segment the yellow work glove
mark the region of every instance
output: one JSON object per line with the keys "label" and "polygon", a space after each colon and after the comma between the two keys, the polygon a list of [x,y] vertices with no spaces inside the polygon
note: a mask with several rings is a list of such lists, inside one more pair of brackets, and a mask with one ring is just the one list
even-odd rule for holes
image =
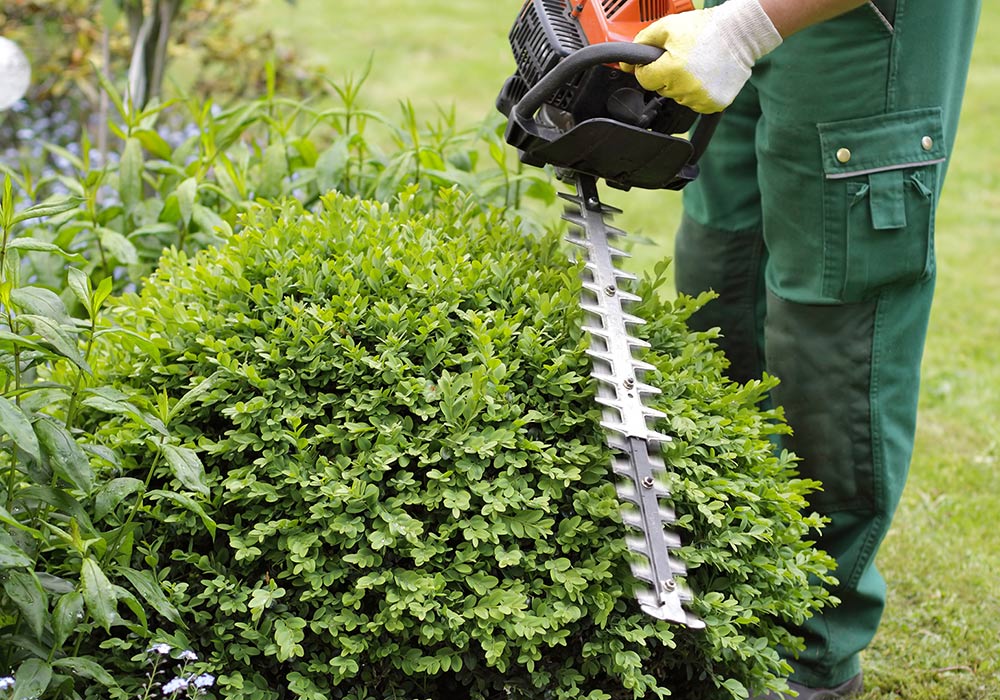
{"label": "yellow work glove", "polygon": [[730,0],[720,6],[668,15],[648,26],[636,35],[634,42],[664,48],[665,54],[655,62],[640,66],[621,65],[624,71],[633,72],[643,88],[656,92],[698,112],[709,113],[722,111],[732,102],[751,75],[751,69],[755,62],[781,44],[782,38],[757,0]]}

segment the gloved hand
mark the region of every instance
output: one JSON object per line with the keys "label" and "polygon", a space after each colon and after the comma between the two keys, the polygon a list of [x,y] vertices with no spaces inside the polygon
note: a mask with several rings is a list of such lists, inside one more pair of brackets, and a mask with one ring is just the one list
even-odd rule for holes
{"label": "gloved hand", "polygon": [[634,42],[664,48],[665,54],[653,63],[641,66],[622,65],[622,69],[634,73],[642,86],[701,113],[721,112],[733,101],[750,76],[754,63],[782,43],[782,38],[757,0],[730,0],[720,6],[668,15],[648,26],[636,35]]}

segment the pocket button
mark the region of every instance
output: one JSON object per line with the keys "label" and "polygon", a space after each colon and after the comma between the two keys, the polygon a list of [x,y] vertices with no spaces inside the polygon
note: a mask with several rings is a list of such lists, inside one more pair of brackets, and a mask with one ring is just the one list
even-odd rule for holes
{"label": "pocket button", "polygon": [[852,154],[850,150],[846,148],[840,148],[836,153],[836,157],[838,161],[843,164],[847,163],[851,160]]}

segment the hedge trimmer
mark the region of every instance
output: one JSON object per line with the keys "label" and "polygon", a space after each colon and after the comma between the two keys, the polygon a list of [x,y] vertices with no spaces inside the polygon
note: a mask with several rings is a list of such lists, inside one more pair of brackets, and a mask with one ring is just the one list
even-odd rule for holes
{"label": "hedge trimmer", "polygon": [[[618,69],[617,62],[647,65],[663,54],[660,49],[631,43],[631,38],[645,25],[669,13],[693,9],[690,0],[526,0],[509,35],[518,71],[505,82],[496,105],[509,119],[505,139],[519,149],[522,162],[535,166],[553,165],[562,180],[575,183],[576,195],[561,194],[570,204],[564,217],[575,227],[569,241],[586,251],[582,306],[587,315],[591,346],[589,352],[610,447],[614,450],[613,470],[620,478],[618,489],[624,523],[634,532],[626,541],[634,555],[632,571],[640,582],[635,591],[642,610],[656,618],[703,628],[704,622],[684,608],[692,596],[677,578],[686,572],[683,563],[674,555],[681,545],[680,537],[669,529],[674,520],[662,478],[665,466],[658,449],[671,438],[650,428],[650,421],[664,415],[644,404],[644,398],[659,391],[641,380],[644,372],[654,368],[632,354],[648,344],[632,335],[629,328],[645,321],[626,312],[626,305],[640,299],[621,288],[636,277],[616,267],[615,260],[628,255],[611,244],[625,232],[608,224],[610,215],[619,211],[600,203],[597,181],[602,179],[615,188],[680,189],[697,175],[697,162],[717,124],[717,117],[702,117],[669,99],[643,90],[631,74]],[[690,140],[677,136],[694,128]]]}

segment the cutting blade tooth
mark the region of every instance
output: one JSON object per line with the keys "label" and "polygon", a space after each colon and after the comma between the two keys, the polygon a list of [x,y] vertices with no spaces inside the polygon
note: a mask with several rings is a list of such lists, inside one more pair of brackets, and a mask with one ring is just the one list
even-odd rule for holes
{"label": "cutting blade tooth", "polygon": [[632,336],[628,336],[627,339],[629,345],[633,347],[638,348],[647,349],[652,347],[650,343],[642,339]]}
{"label": "cutting blade tooth", "polygon": [[644,407],[643,412],[644,416],[651,419],[658,419],[665,418],[668,416],[661,411],[648,407]]}
{"label": "cutting blade tooth", "polygon": [[618,248],[612,246],[608,246],[608,251],[612,258],[620,258],[627,259],[632,257],[632,254]]}
{"label": "cutting blade tooth", "polygon": [[619,400],[615,398],[609,397],[596,396],[594,401],[603,406],[616,409],[620,411],[624,404]]}
{"label": "cutting blade tooth", "polygon": [[587,312],[598,316],[602,316],[606,311],[602,306],[598,305],[585,303],[581,303],[580,308]]}
{"label": "cutting blade tooth", "polygon": [[565,192],[559,192],[558,195],[560,198],[581,207],[583,206],[583,199],[579,195],[571,193]]}
{"label": "cutting blade tooth", "polygon": [[629,460],[620,456],[612,459],[612,468],[615,473],[631,479],[632,475],[632,469]]}
{"label": "cutting blade tooth", "polygon": [[611,333],[602,327],[595,326],[589,325],[582,326],[582,330],[593,335],[606,339],[611,337]]}
{"label": "cutting blade tooth", "polygon": [[[647,540],[643,537],[632,535],[627,535],[626,540],[627,548],[631,551],[642,556],[648,561],[652,559],[650,555]],[[682,575],[686,574],[686,567],[681,560],[673,556],[668,556],[668,564],[670,571],[673,575]]]}
{"label": "cutting blade tooth", "polygon": [[634,390],[642,395],[659,395],[663,393],[659,388],[640,382],[635,384]]}
{"label": "cutting blade tooth", "polygon": [[668,443],[673,441],[673,437],[653,430],[649,430],[646,437],[647,442],[651,442]]}
{"label": "cutting blade tooth", "polygon": [[648,322],[646,320],[640,317],[631,314],[623,313],[622,315],[622,319],[626,324],[637,325],[644,325]]}
{"label": "cutting blade tooth", "polygon": [[601,424],[606,430],[626,437],[631,437],[631,433],[623,423],[610,421],[602,421]]}
{"label": "cutting blade tooth", "polygon": [[[607,442],[610,448],[618,453],[623,453],[627,452],[628,448],[627,440],[623,440],[618,436],[609,434],[607,437]],[[631,471],[631,466],[627,468]]]}
{"label": "cutting blade tooth", "polygon": [[621,209],[605,203],[601,203],[601,214],[614,215],[623,213]]}
{"label": "cutting blade tooth", "polygon": [[[644,522],[639,512],[635,510],[622,513],[623,522],[628,526],[634,529],[644,531]],[[680,536],[672,532],[664,531],[664,539],[668,548],[673,549],[677,549],[681,547],[682,543]],[[666,523],[671,523],[675,521],[661,518],[661,522]]]}
{"label": "cutting blade tooth", "polygon": [[620,499],[633,504],[638,505],[640,497],[635,487],[631,483],[624,482],[616,484],[616,491]]}
{"label": "cutting blade tooth", "polygon": [[692,614],[687,612],[680,606],[680,602],[691,602],[690,594],[685,594],[684,589],[680,584],[675,582],[677,592],[670,600],[666,601],[658,597],[656,593],[649,589],[636,590],[634,594],[643,612],[658,619],[679,623],[693,629],[703,629],[705,625],[704,621]]}
{"label": "cutting blade tooth", "polygon": [[617,297],[623,301],[628,302],[640,302],[642,298],[634,294],[620,290],[617,291]]}
{"label": "cutting blade tooth", "polygon": [[598,359],[611,364],[614,359],[613,355],[605,351],[589,348],[585,353],[592,358]]}
{"label": "cutting blade tooth", "polygon": [[[635,590],[634,594],[644,611],[651,614],[650,609],[657,610],[661,607],[658,597],[653,591],[644,588]],[[653,617],[659,617],[659,619],[666,619],[654,614]]]}
{"label": "cutting blade tooth", "polygon": [[[673,509],[660,505],[658,514],[661,521],[666,524],[671,524],[676,523],[676,515]],[[677,547],[680,547],[680,539],[678,535],[677,540]],[[673,534],[672,532],[667,534]]]}
{"label": "cutting blade tooth", "polygon": [[[612,275],[618,280],[633,282],[639,278],[636,275],[617,268],[611,268]],[[584,267],[593,274],[596,274],[600,272],[600,268],[595,262],[587,262]]]}
{"label": "cutting blade tooth", "polygon": [[[633,576],[652,585],[655,585],[655,578],[652,570],[649,566],[633,565],[631,569]],[[651,597],[652,593],[650,593]]]}
{"label": "cutting blade tooth", "polygon": [[641,371],[655,371],[657,368],[653,365],[640,360],[633,360],[633,365],[634,369]]}
{"label": "cutting blade tooth", "polygon": [[571,236],[566,236],[565,241],[571,244],[585,249],[590,247],[590,244],[584,239]]}

